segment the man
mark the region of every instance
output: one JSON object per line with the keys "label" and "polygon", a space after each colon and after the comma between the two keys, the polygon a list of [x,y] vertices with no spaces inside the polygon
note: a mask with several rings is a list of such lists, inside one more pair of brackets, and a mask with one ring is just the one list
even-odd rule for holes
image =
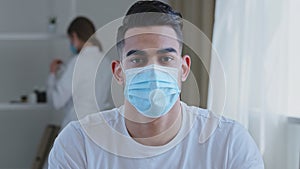
{"label": "man", "polygon": [[125,104],[119,108],[91,115],[78,122],[73,122],[66,127],[56,140],[49,159],[49,168],[154,168],[176,168],[235,169],[264,168],[261,156],[252,138],[242,126],[235,122],[222,117],[218,117],[206,110],[195,107],[188,106],[179,99],[182,81],[186,80],[190,70],[191,61],[188,55],[181,56],[182,48],[182,19],[180,14],[172,10],[170,6],[158,1],[139,1],[132,5],[123,21],[123,25],[118,29],[117,44],[121,60],[112,61],[112,72],[117,82],[124,87]]}

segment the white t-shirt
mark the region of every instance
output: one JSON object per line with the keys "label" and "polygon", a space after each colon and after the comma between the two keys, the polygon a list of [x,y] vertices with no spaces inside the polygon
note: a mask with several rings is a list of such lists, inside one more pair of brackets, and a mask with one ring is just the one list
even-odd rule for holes
{"label": "white t-shirt", "polygon": [[[71,58],[64,66],[64,69],[59,77],[53,74],[49,75],[47,83],[47,94],[49,100],[57,110],[61,110],[64,114],[64,118],[61,126],[62,128],[66,125],[71,121],[77,120],[77,115],[79,115],[79,119],[85,115],[91,113],[95,113],[101,110],[106,110],[115,107],[110,93],[111,89],[111,85],[112,74],[110,70],[110,63],[112,59],[108,57],[103,57],[103,55],[96,46],[87,46],[81,50],[80,54]],[[94,90],[94,86],[95,78],[100,79],[98,85],[99,87]],[[102,95],[95,100],[95,95]],[[74,105],[77,108],[75,113]],[[77,102],[73,102],[75,98]],[[101,61],[100,58],[104,58]],[[99,72],[96,71],[99,69]],[[75,73],[73,72],[78,71]]]}
{"label": "white t-shirt", "polygon": [[111,110],[90,115],[78,122],[71,122],[60,134],[56,140],[49,156],[49,169],[142,169],[156,169],[160,168],[177,169],[263,169],[264,167],[262,158],[255,143],[247,131],[241,125],[234,121],[222,117],[218,117],[206,110],[181,103],[182,109],[182,124],[180,129],[176,136],[168,143],[162,146],[145,146],[133,140],[129,135],[126,128],[122,114],[123,106]]}

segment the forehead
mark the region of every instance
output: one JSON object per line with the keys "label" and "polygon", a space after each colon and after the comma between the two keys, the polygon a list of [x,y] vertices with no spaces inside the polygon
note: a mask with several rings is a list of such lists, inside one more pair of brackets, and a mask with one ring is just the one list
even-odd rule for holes
{"label": "forehead", "polygon": [[178,39],[176,33],[172,27],[168,26],[151,26],[147,27],[140,27],[132,28],[127,30],[124,37],[125,41],[124,48],[124,52],[128,51],[129,50],[136,49],[140,50],[154,48],[169,48],[171,47],[179,51],[179,43],[177,39]]}

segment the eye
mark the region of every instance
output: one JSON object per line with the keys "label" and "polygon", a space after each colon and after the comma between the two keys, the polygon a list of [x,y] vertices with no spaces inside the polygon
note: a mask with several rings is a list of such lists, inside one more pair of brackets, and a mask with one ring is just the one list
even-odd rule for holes
{"label": "eye", "polygon": [[169,62],[175,59],[171,56],[164,56],[160,58],[161,62]]}
{"label": "eye", "polygon": [[140,58],[133,58],[129,60],[133,63],[140,63],[144,62],[144,59]]}

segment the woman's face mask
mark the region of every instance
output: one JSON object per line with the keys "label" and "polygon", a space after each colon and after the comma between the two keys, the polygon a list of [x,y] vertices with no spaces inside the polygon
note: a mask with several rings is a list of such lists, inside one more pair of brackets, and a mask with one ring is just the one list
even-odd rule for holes
{"label": "woman's face mask", "polygon": [[127,100],[136,108],[138,112],[147,117],[153,118],[157,118],[162,116],[169,112],[174,105],[178,98],[181,91],[178,85],[178,69],[169,67],[161,66],[154,64],[144,67],[137,68],[133,68],[125,70],[126,82],[124,90],[124,95]]}
{"label": "woman's face mask", "polygon": [[70,49],[73,55],[79,54],[78,53],[78,51],[76,47],[71,43],[70,44]]}

